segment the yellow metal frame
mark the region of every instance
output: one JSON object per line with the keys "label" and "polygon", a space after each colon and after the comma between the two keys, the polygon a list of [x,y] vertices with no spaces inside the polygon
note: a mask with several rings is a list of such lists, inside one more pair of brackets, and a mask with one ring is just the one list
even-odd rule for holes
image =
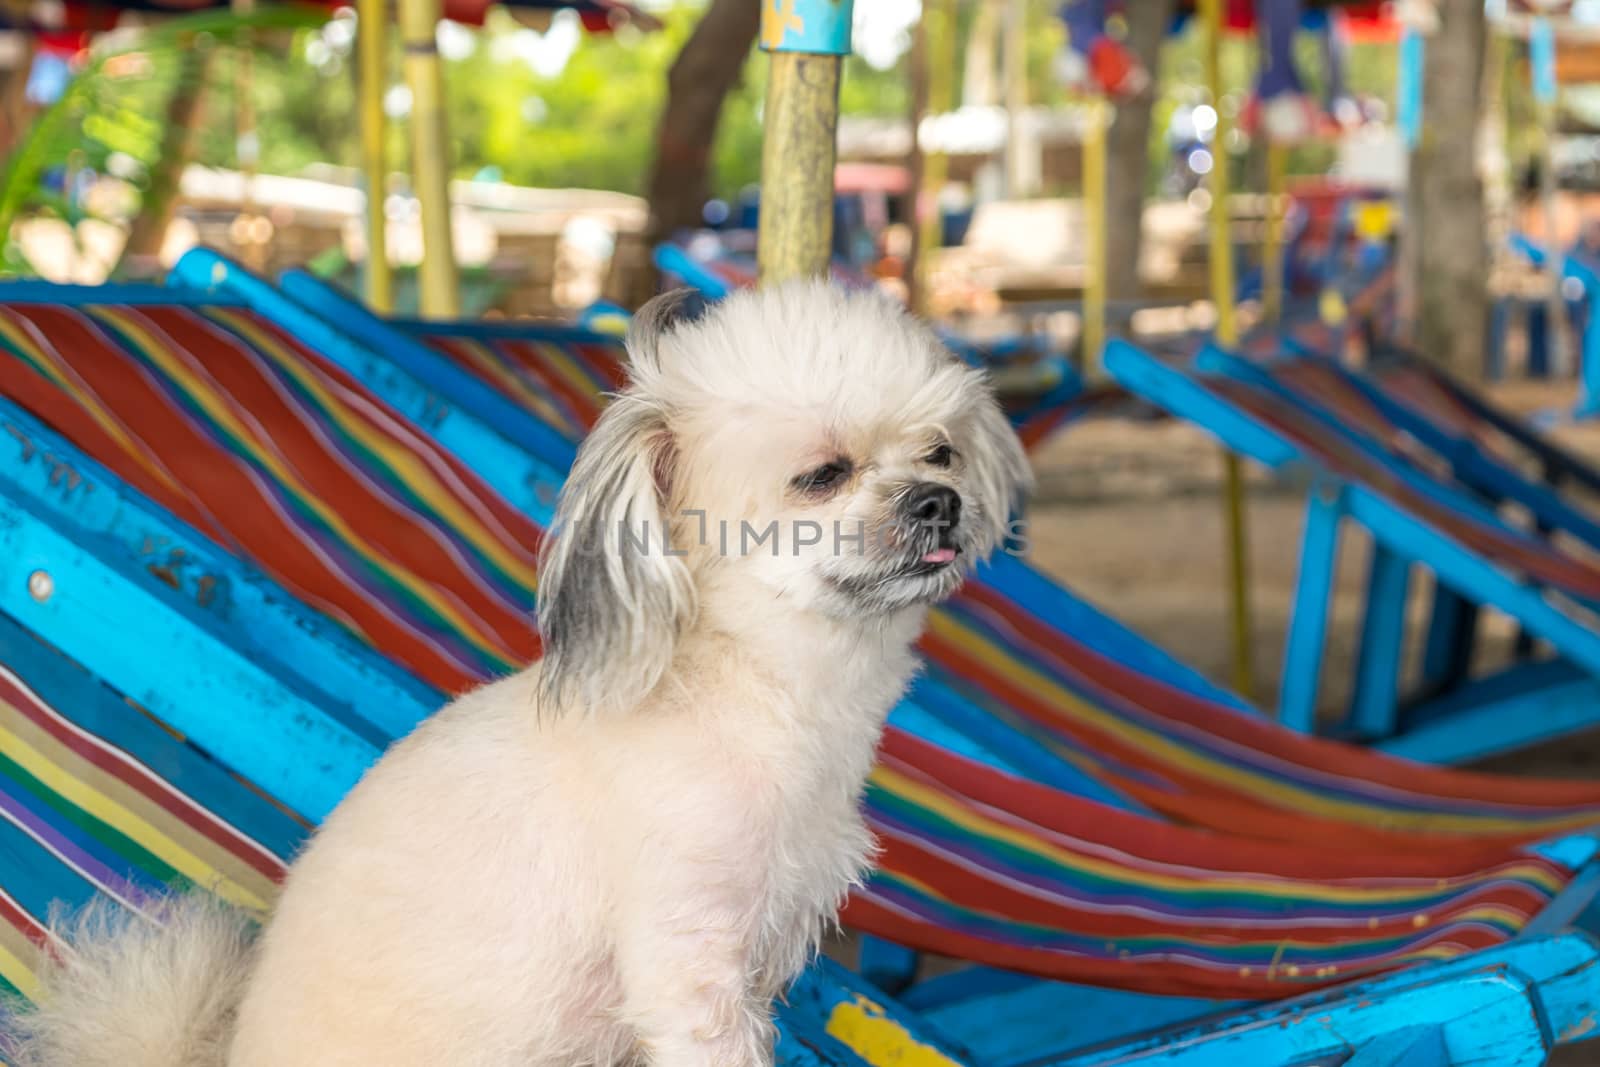
{"label": "yellow metal frame", "polygon": [[1100,94],[1094,94],[1087,103],[1087,117],[1082,156],[1086,247],[1082,337],[1083,370],[1087,375],[1099,376],[1106,337],[1107,282],[1107,187],[1108,173],[1107,138],[1111,112],[1110,103]]}
{"label": "yellow metal frame", "polygon": [[448,183],[450,167],[442,65],[437,49],[436,34],[442,11],[442,0],[399,0],[405,76],[412,98],[413,186],[419,202],[423,235],[423,254],[420,269],[420,306],[423,317],[442,318],[457,317],[460,312],[458,269],[454,253]]}
{"label": "yellow metal frame", "polygon": [[366,201],[364,211],[366,246],[364,289],[367,305],[381,313],[393,312],[393,279],[388,257],[384,206],[387,180],[386,148],[388,129],[384,101],[387,85],[388,12],[385,0],[357,0],[358,28],[358,98],[361,133],[361,169],[364,176]]}
{"label": "yellow metal frame", "polygon": [[[1217,119],[1214,137],[1213,164],[1209,183],[1212,200],[1210,215],[1210,282],[1217,319],[1216,338],[1225,349],[1238,343],[1238,332],[1234,296],[1236,289],[1229,207],[1230,188],[1226,147],[1230,124],[1222,107],[1223,90],[1221,74],[1222,0],[1200,0],[1203,30],[1206,74]],[[1227,564],[1230,582],[1233,685],[1242,696],[1250,697],[1254,690],[1254,670],[1251,646],[1251,601],[1249,585],[1248,542],[1242,472],[1239,457],[1230,451],[1224,457],[1225,474],[1224,494]]]}

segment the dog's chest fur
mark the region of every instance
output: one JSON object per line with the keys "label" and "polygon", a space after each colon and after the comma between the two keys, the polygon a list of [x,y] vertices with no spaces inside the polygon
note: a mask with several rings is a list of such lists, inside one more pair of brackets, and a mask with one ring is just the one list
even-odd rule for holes
{"label": "dog's chest fur", "polygon": [[860,812],[860,799],[887,713],[903,691],[916,665],[904,636],[909,623],[893,620],[838,639],[832,635],[784,649],[750,649],[747,635],[736,648],[712,638],[679,661],[692,692],[700,678],[725,697],[733,688],[745,697],[710,711],[702,720],[713,735],[714,760],[734,774],[741,835],[725,842],[740,853],[728,859],[760,874],[749,886],[755,908],[752,957],[765,996],[777,993],[799,971],[849,890],[868,870],[873,840]]}

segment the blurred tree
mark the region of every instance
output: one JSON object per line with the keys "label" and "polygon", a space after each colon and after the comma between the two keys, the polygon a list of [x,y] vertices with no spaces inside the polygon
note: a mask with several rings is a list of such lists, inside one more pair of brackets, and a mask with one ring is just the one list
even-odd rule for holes
{"label": "blurred tree", "polygon": [[1117,178],[1107,183],[1106,234],[1107,295],[1113,300],[1137,298],[1141,287],[1138,270],[1142,241],[1143,211],[1147,185],[1143,179],[1150,159],[1153,105],[1160,88],[1153,75],[1159,71],[1162,49],[1176,5],[1175,0],[1146,0],[1127,8],[1127,43],[1142,65],[1152,73],[1150,84],[1141,92],[1115,104],[1113,123],[1107,133],[1107,165],[1109,174]]}
{"label": "blurred tree", "polygon": [[1415,208],[1415,256],[1418,305],[1417,340],[1419,350],[1469,380],[1484,373],[1484,344],[1488,315],[1488,261],[1484,192],[1477,171],[1477,137],[1481,111],[1487,28],[1482,0],[1439,0],[1439,27],[1426,40],[1423,91],[1426,113],[1412,167],[1411,201]]}
{"label": "blurred tree", "polygon": [[667,97],[656,126],[655,150],[647,186],[651,220],[649,238],[653,243],[680,229],[699,227],[710,186],[709,167],[725,98],[739,81],[760,24],[760,7],[749,0],[712,0],[667,73]]}

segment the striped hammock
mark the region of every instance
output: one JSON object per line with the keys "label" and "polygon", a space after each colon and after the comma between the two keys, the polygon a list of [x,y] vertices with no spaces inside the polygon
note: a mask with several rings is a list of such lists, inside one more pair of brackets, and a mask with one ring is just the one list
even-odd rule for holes
{"label": "striped hammock", "polygon": [[[931,672],[918,691],[976,706],[1154,814],[1134,814],[1009,776],[891,728],[868,797],[869,817],[887,847],[881,874],[848,905],[850,922],[913,945],[1054,977],[1223,997],[1283,995],[1374,970],[1460,954],[1513,936],[1561,889],[1592,850],[1581,842],[1542,852],[1522,845],[1592,823],[1600,813],[1600,785],[1520,781],[1412,765],[1281,729],[1156,667],[1160,655],[1015,560],[1000,560],[935,618],[924,646]],[[455,691],[536,657],[539,645],[530,625],[538,528],[499,498],[469,470],[335,366],[262,317],[232,307],[0,305],[0,393],[51,425],[110,470],[442,690]],[[33,879],[32,868],[1,858],[0,886]],[[72,773],[49,777],[41,807],[74,788]],[[166,879],[160,870],[140,869],[148,883]]]}

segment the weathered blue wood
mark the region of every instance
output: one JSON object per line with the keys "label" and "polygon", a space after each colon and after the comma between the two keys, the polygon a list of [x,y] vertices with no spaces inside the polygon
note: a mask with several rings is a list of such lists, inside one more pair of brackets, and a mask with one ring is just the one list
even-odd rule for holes
{"label": "weathered blue wood", "polygon": [[657,268],[663,272],[677,275],[689,286],[697,290],[707,299],[716,300],[727,296],[730,290],[726,282],[694,259],[682,248],[672,243],[662,243],[653,250],[653,260]]}
{"label": "weathered blue wood", "polygon": [[1375,543],[1372,552],[1354,690],[1348,720],[1349,733],[1362,738],[1378,738],[1390,736],[1396,732],[1399,677],[1404,646],[1404,629],[1411,561]]}
{"label": "weathered blue wood", "polygon": [[1370,529],[1382,545],[1433,569],[1447,585],[1465,595],[1494,606],[1528,627],[1537,637],[1551,642],[1563,655],[1600,677],[1600,635],[1539,591],[1502,571],[1487,560],[1364,487],[1352,486],[1349,492],[1350,513]]}
{"label": "weathered blue wood", "polygon": [[[402,328],[384,320],[307,272],[288,272],[280,278],[281,293],[254,277],[249,288],[256,290],[255,307],[296,327],[308,312],[330,324],[373,353],[382,356],[449,401],[476,416],[497,433],[563,472],[569,467],[576,452],[573,445],[523,408]],[[348,367],[362,377],[376,365],[366,359]],[[457,332],[456,324],[449,324],[448,332]],[[305,310],[288,310],[296,303]],[[438,332],[440,323],[431,325]]]}
{"label": "weathered blue wood", "polygon": [[1415,1026],[1437,1026],[1442,1030],[1450,1064],[1507,1067],[1535,1067],[1544,1063],[1553,1042],[1539,997],[1528,979],[1507,967],[1487,967],[1454,979],[1417,975],[1415,985],[1385,988],[1379,997],[1360,986],[1344,988],[1333,994],[1224,1019],[1120,1046],[1032,1062],[1088,1067],[1094,1065],[1159,1063],[1166,1067],[1237,1067],[1241,1064],[1341,1063],[1385,1034]]}
{"label": "weathered blue wood", "polygon": [[240,306],[237,301],[188,288],[148,284],[72,285],[30,280],[0,282],[0,303],[50,304],[72,306],[113,304],[203,306]]}
{"label": "weathered blue wood", "polygon": [[863,934],[858,945],[857,972],[875,987],[890,995],[898,995],[913,984],[916,978],[922,955],[915,950],[885,939]]}
{"label": "weathered blue wood", "polygon": [[1250,1008],[1247,1003],[1145,994],[1073,984],[1038,982],[1009,989],[1000,984],[988,996],[970,996],[934,1008],[922,1008],[913,995],[941,980],[936,978],[906,993],[901,1002],[918,1009],[922,1017],[986,1067],[1010,1067],[1044,1057],[1098,1045]]}
{"label": "weathered blue wood", "polygon": [[1450,1067],[1452,1061],[1445,1038],[1444,1028],[1438,1024],[1411,1027],[1381,1035],[1361,1046],[1340,1067]]}
{"label": "weathered blue wood", "polygon": [[310,609],[254,567],[223,551],[212,541],[130,487],[26,411],[0,399],[0,495],[25,505],[78,545],[106,558],[123,558],[136,571],[152,576],[225,627],[253,658],[278,661],[314,686],[329,702],[347,707],[387,738],[406,734],[425,714],[442,703],[442,695],[412,675],[386,661],[328,617]]}
{"label": "weathered blue wood", "polygon": [[252,308],[295,334],[303,342],[352,373],[374,392],[474,469],[508,501],[542,525],[549,525],[563,470],[538,457],[525,442],[513,441],[494,429],[474,411],[463,408],[417,378],[392,359],[366,348],[277,291],[274,287],[209,249],[196,249],[184,255],[174,267],[170,279],[178,285],[222,295]]}
{"label": "weathered blue wood", "polygon": [[[827,1034],[870,1061],[884,1067],[902,1064],[911,1067],[947,1067],[972,1060],[969,1053],[954,1042],[937,1027],[830,959],[821,958],[805,971],[788,990],[778,1016],[785,1023],[797,1017],[821,1021]],[[880,1049],[892,1039],[899,1048],[888,1057],[872,1055],[871,1048],[875,1045]]]}
{"label": "weathered blue wood", "polygon": [[1232,450],[1274,469],[1304,463],[1296,449],[1280,436],[1239,412],[1234,406],[1218,397],[1184,371],[1166,365],[1121,339],[1112,339],[1105,348],[1104,367],[1114,379],[1135,393],[1198,425]]}
{"label": "weathered blue wood", "polygon": [[312,688],[265,657],[254,655],[208,613],[148,574],[116,558],[96,556],[14,499],[0,498],[0,610],[13,617],[299,814],[316,821],[327,814],[390,740],[350,710],[320,705]]}
{"label": "weathered blue wood", "polygon": [[1586,677],[1570,682],[1508,693],[1495,700],[1473,699],[1475,690],[1442,698],[1437,707],[1418,709],[1433,712],[1396,736],[1379,741],[1376,747],[1397,756],[1436,763],[1465,763],[1557,738],[1593,725],[1600,716],[1600,681]]}
{"label": "weathered blue wood", "polygon": [[1279,721],[1286,727],[1304,733],[1315,733],[1318,692],[1328,617],[1337,572],[1339,527],[1343,516],[1343,494],[1339,483],[1320,478],[1312,487],[1308,496],[1296,591],[1284,659],[1279,702]]}

